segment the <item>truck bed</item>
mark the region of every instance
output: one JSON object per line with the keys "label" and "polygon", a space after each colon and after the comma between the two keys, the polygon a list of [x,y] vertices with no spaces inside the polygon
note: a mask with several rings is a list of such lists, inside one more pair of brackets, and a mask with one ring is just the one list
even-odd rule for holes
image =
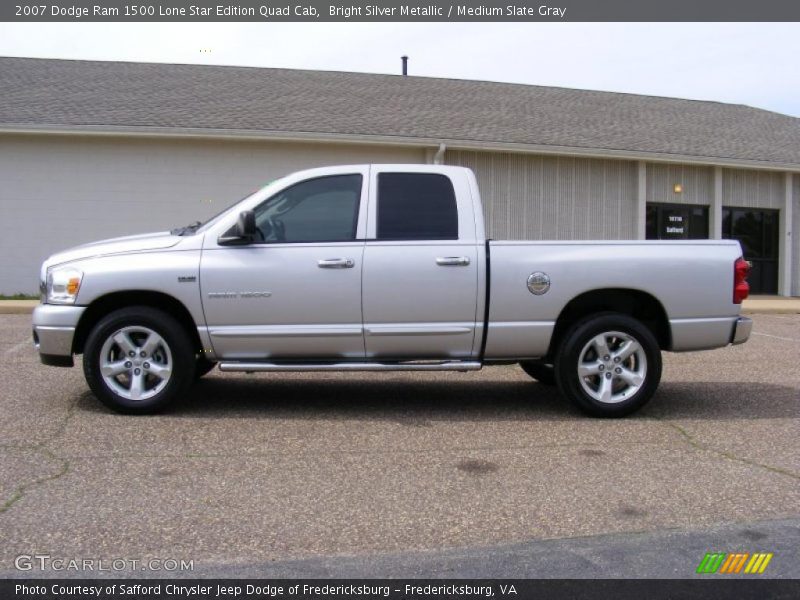
{"label": "truck bed", "polygon": [[[490,273],[488,328],[485,350],[486,358],[541,357],[547,354],[555,322],[570,301],[600,289],[629,290],[650,296],[662,306],[670,325],[669,350],[684,351],[723,346],[727,344],[740,307],[732,302],[733,264],[741,254],[738,242],[726,240],[688,241],[489,241],[488,246]],[[533,272],[545,273],[550,279],[550,289],[542,295],[533,295],[524,284]]]}

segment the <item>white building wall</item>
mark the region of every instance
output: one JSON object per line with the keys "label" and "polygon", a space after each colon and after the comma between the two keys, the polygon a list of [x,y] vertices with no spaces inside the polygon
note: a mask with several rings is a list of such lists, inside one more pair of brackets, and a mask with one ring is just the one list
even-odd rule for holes
{"label": "white building wall", "polygon": [[78,244],[103,238],[162,230],[206,218],[272,180],[293,171],[321,165],[375,162],[424,163],[424,151],[420,149],[347,145],[242,141],[216,141],[97,137],[1,135],[0,140],[0,265],[0,294],[35,293],[38,287],[38,269],[42,261],[52,253]]}
{"label": "white building wall", "polygon": [[722,169],[722,206],[757,208],[764,209],[782,209],[785,201],[785,174],[781,172],[737,169]]}
{"label": "white building wall", "polygon": [[637,163],[632,161],[592,159],[504,153],[447,150],[444,161],[448,164],[471,167],[476,173],[484,206],[484,214],[489,237],[497,239],[636,239]]}
{"label": "white building wall", "polygon": [[[647,165],[646,176],[647,202],[654,203],[672,203],[711,206],[714,196],[714,167],[702,167],[677,164],[651,163]],[[680,184],[683,192],[675,193],[675,184]]]}
{"label": "white building wall", "polygon": [[[210,216],[273,179],[293,171],[320,165],[373,162],[426,163],[425,149],[359,145],[270,142],[27,135],[0,135],[0,294],[36,293],[40,262],[55,251],[96,239],[166,229]],[[489,235],[496,239],[633,239],[637,237],[638,163],[631,161],[448,150],[444,162],[475,169],[480,185]],[[649,163],[644,168],[646,201],[711,204],[714,197],[714,167]],[[781,209],[786,196],[785,175],[766,171],[721,169],[722,205]],[[800,296],[800,175],[793,176],[791,293]],[[684,186],[682,195],[673,192],[675,182]]]}

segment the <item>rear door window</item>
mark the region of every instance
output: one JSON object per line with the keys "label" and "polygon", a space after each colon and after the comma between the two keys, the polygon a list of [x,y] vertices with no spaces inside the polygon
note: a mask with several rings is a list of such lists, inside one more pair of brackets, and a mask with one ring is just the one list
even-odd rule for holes
{"label": "rear door window", "polygon": [[458,240],[458,216],[455,193],[451,180],[444,175],[427,173],[379,173],[378,179],[377,224],[377,240]]}

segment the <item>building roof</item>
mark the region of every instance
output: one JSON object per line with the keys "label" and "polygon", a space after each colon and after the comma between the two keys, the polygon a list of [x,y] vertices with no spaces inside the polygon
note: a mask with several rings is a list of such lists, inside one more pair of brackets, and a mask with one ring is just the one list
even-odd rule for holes
{"label": "building roof", "polygon": [[0,57],[0,129],[76,129],[99,130],[131,129],[158,132],[188,130],[218,134],[247,132],[258,135],[303,134],[307,136],[369,138],[386,141],[443,141],[451,145],[566,149],[683,157],[800,166],[800,119],[742,105],[594,91],[478,81],[337,72],[218,66],[39,59]]}

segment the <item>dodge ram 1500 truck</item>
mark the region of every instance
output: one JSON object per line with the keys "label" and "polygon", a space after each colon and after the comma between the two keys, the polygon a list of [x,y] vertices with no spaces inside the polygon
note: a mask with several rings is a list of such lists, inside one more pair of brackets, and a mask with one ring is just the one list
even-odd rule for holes
{"label": "dodge ram 1500 truck", "polygon": [[475,174],[466,168],[430,165],[362,165],[328,167],[295,173],[273,182],[209,220],[166,232],[114,239],[80,246],[51,256],[41,267],[42,302],[33,313],[33,339],[44,365],[73,366],[73,354],[83,354],[83,370],[89,386],[99,400],[120,413],[146,413],[161,409],[217,364],[222,371],[474,371],[486,365],[519,363],[526,373],[544,384],[553,384],[583,411],[596,416],[625,416],[653,397],[662,373],[661,351],[695,351],[746,342],[753,322],[739,315],[742,300],[748,295],[747,268],[737,241],[487,241]]}

